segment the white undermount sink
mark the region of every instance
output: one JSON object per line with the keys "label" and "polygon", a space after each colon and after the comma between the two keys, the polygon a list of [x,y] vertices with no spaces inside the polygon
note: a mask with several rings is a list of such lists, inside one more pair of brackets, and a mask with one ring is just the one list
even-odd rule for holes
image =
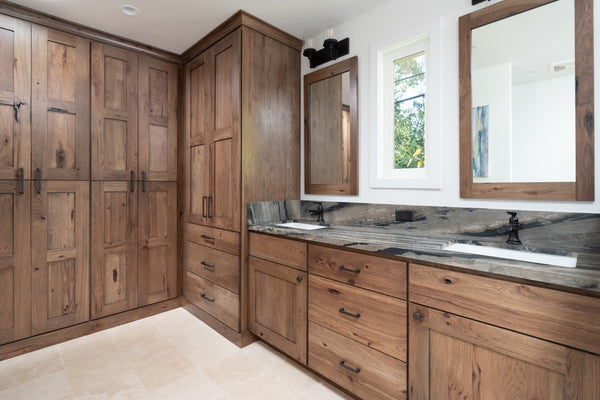
{"label": "white undermount sink", "polygon": [[304,230],[316,230],[320,229],[327,228],[327,226],[321,225],[317,225],[309,224],[294,222],[288,222],[286,223],[274,224],[278,226],[290,228]]}
{"label": "white undermount sink", "polygon": [[526,251],[515,250],[477,245],[461,243],[453,243],[443,247],[442,249],[449,251],[487,256],[515,260],[560,267],[575,268],[577,263],[577,257],[556,255]]}

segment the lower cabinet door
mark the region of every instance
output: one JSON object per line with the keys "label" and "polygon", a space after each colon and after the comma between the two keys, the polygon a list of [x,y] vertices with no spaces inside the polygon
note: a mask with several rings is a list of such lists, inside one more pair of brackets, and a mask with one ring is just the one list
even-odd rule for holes
{"label": "lower cabinet door", "polygon": [[409,364],[410,376],[409,387],[411,400],[440,399],[484,399],[507,400],[521,399],[572,400],[600,400],[600,357],[536,338],[458,316],[411,303],[409,307]]}
{"label": "lower cabinet door", "polygon": [[89,181],[42,181],[33,183],[31,206],[32,271],[31,275],[32,323],[32,335],[38,334],[83,322],[89,320],[90,311],[89,290]]}
{"label": "lower cabinet door", "polygon": [[135,308],[137,304],[137,203],[137,193],[132,191],[131,183],[125,181],[93,181],[92,186],[92,223],[91,236],[92,240],[91,275],[91,318],[97,318]]}
{"label": "lower cabinet door", "polygon": [[307,357],[307,273],[295,269],[254,257],[249,257],[249,327],[251,331],[261,338],[302,363],[306,365]]}
{"label": "lower cabinet door", "polygon": [[138,265],[138,305],[141,306],[154,303],[176,297],[177,288],[177,182],[140,182],[138,203],[139,208],[138,217],[138,236],[139,242]]}

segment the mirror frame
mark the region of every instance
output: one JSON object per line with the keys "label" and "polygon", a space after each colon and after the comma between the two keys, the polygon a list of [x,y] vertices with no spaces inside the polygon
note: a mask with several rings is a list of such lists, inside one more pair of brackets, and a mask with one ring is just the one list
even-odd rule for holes
{"label": "mirror frame", "polygon": [[[305,174],[304,189],[306,194],[354,195],[358,195],[358,77],[358,56],[341,61],[328,67],[317,70],[304,76],[304,170]],[[349,71],[350,77],[350,143],[350,182],[338,184],[317,184],[311,183],[310,160],[310,85],[314,83]]]}
{"label": "mirror frame", "polygon": [[595,168],[594,163],[594,95],[593,0],[574,0],[575,12],[575,47],[576,111],[575,131],[576,139],[576,182],[473,183],[471,130],[472,122],[471,49],[472,29],[473,29],[552,2],[557,0],[505,0],[459,18],[459,84],[460,106],[460,198],[497,199],[575,201],[594,201]]}

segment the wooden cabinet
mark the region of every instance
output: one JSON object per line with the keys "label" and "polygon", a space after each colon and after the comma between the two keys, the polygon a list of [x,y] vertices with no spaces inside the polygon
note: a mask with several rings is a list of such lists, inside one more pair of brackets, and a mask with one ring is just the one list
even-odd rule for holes
{"label": "wooden cabinet", "polygon": [[[307,308],[308,282],[306,270],[306,243],[283,239],[254,233],[250,234],[249,263],[249,327],[250,331],[300,362],[306,365],[307,361]],[[304,260],[303,266],[293,262],[294,267],[273,262],[268,260],[279,259],[280,244],[285,248],[297,248],[301,254],[303,248]],[[275,241],[269,245],[268,242],[271,237]],[[264,258],[256,257],[257,254]]]}
{"label": "wooden cabinet", "polygon": [[42,181],[41,186],[36,182],[33,190],[31,204],[31,266],[32,334],[37,334],[83,322],[89,319],[89,183],[80,181]]}
{"label": "wooden cabinet", "polygon": [[595,400],[600,399],[600,356],[595,355],[519,333],[412,303],[410,309],[411,318],[410,325],[410,398],[415,400],[464,398],[469,399],[550,399]]}
{"label": "wooden cabinet", "polygon": [[31,25],[26,22],[6,16],[0,14],[0,78],[0,180],[22,178],[29,179],[31,175],[30,169],[31,107]]}
{"label": "wooden cabinet", "polygon": [[241,105],[240,92],[241,31],[237,30],[222,39],[186,66],[187,99],[190,112],[186,114],[189,137],[189,172],[188,221],[240,232],[240,109]]}
{"label": "wooden cabinet", "polygon": [[43,180],[88,180],[90,176],[90,159],[89,155],[90,139],[90,41],[77,36],[35,25],[32,26],[32,148],[32,168],[35,174],[40,174]]}
{"label": "wooden cabinet", "polygon": [[31,277],[30,260],[30,182],[25,182],[22,187],[18,181],[12,180],[0,180],[0,222],[2,227],[0,231],[0,344],[23,338],[30,335],[30,281]]}

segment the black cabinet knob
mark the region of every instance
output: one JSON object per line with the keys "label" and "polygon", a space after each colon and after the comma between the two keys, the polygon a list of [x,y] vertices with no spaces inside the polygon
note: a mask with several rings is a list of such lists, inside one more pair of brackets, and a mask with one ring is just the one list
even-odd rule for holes
{"label": "black cabinet knob", "polygon": [[299,282],[301,282],[303,279],[303,277],[301,276],[299,276],[295,279]]}
{"label": "black cabinet knob", "polygon": [[413,314],[413,318],[416,320],[421,320],[422,316],[420,312],[416,312],[414,313]]}

